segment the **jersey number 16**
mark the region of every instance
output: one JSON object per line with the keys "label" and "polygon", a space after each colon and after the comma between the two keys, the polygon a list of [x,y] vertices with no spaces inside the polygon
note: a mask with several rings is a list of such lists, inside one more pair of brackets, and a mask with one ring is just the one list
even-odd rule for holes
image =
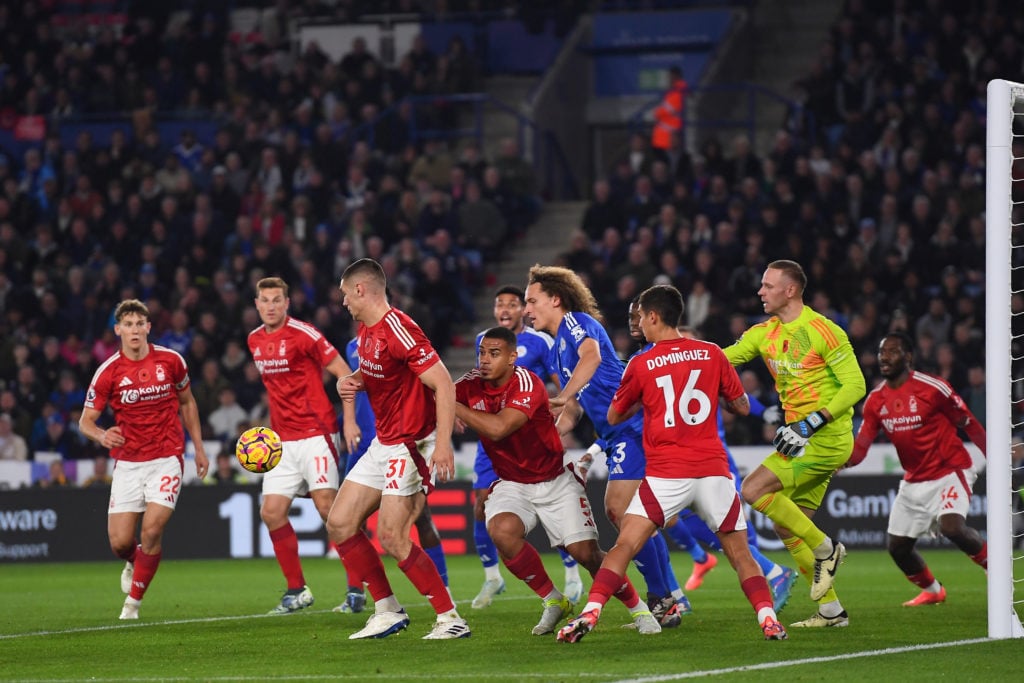
{"label": "jersey number 16", "polygon": [[[682,391],[678,396],[678,406],[676,389],[672,377],[668,375],[663,375],[656,378],[656,384],[662,391],[665,402],[664,421],[664,426],[668,428],[676,426],[676,409],[685,424],[696,425],[704,422],[711,415],[711,401],[707,394],[695,386],[702,371],[698,369],[690,372]],[[691,412],[690,407],[694,401],[697,405],[697,412]]]}

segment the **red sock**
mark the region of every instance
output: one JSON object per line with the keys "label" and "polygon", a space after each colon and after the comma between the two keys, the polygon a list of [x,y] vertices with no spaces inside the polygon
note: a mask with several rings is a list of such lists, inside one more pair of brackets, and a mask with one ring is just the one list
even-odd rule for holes
{"label": "red sock", "polygon": [[454,605],[446,587],[436,567],[428,555],[418,546],[413,543],[411,551],[407,558],[398,565],[399,569],[403,571],[419,592],[427,598],[437,613],[441,614],[454,609]]}
{"label": "red sock", "polygon": [[927,589],[935,583],[935,579],[929,568],[926,565],[923,571],[914,574],[906,575],[909,581],[923,589]]}
{"label": "red sock", "polygon": [[298,553],[298,540],[293,528],[289,522],[269,533],[277,560],[286,579],[288,589],[300,589],[306,586]]}
{"label": "red sock", "polygon": [[134,559],[134,566],[132,578],[132,583],[129,596],[136,600],[142,600],[144,595],[156,572],[161,559],[161,553],[157,553],[152,555],[144,553],[140,547],[135,554]]}
{"label": "red sock", "polygon": [[376,550],[363,532],[359,531],[354,535],[338,545],[338,552],[350,577],[357,577],[366,583],[372,598],[376,601],[393,595],[393,591],[386,576],[383,564]]}
{"label": "red sock", "polygon": [[539,555],[535,548],[526,542],[520,552],[513,558],[504,562],[509,571],[515,576],[525,582],[539,597],[544,598],[554,590],[554,585],[546,571]]}
{"label": "red sock", "polygon": [[595,573],[587,602],[594,602],[605,605],[613,594],[619,599],[623,601],[628,608],[634,608],[639,602],[639,597],[629,580],[625,576],[617,574],[612,570],[602,567]]}
{"label": "red sock", "polygon": [[981,550],[976,554],[969,557],[977,564],[983,568],[987,570],[987,541],[983,545]]}
{"label": "red sock", "polygon": [[766,607],[773,608],[773,598],[767,581],[763,575],[756,575],[745,580],[741,583],[741,587],[751,605],[753,606],[755,613]]}
{"label": "red sock", "polygon": [[[353,571],[351,571],[346,568],[346,574],[347,586],[350,590],[355,589],[362,590],[363,586],[362,582]],[[329,545],[333,548],[338,555],[344,567],[344,562],[341,558],[341,550],[339,545],[333,542],[329,541]]]}

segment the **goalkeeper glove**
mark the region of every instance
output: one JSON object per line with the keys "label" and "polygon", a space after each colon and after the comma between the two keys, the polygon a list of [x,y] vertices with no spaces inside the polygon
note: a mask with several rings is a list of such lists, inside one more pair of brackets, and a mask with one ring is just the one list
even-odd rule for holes
{"label": "goalkeeper glove", "polygon": [[773,444],[777,452],[784,456],[796,458],[802,455],[805,447],[811,437],[828,422],[821,411],[815,411],[799,421],[781,426],[777,431]]}
{"label": "goalkeeper glove", "polygon": [[761,417],[766,424],[778,424],[782,422],[783,416],[781,408],[777,405],[773,405],[766,408],[765,409]]}

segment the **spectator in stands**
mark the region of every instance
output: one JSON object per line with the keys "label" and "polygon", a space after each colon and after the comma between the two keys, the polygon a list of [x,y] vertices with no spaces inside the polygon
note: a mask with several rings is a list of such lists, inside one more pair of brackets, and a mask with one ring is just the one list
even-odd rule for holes
{"label": "spectator in stands", "polygon": [[654,113],[655,122],[651,135],[651,147],[656,150],[669,150],[672,146],[672,137],[675,133],[681,137],[685,135],[685,108],[688,85],[684,78],[682,69],[678,66],[672,66],[667,70],[668,82],[668,87]]}
{"label": "spectator in stands", "polygon": [[73,458],[79,455],[80,449],[67,429],[65,420],[59,413],[53,412],[43,420],[44,429],[32,439],[31,446],[33,452],[50,452],[59,453],[64,459]]}
{"label": "spectator in stands", "polygon": [[63,460],[55,460],[49,464],[48,476],[40,479],[36,483],[36,487],[41,488],[67,488],[73,486],[65,471]]}
{"label": "spectator in stands", "polygon": [[93,470],[91,475],[82,482],[82,488],[109,488],[112,482],[112,477],[109,471],[109,457],[105,454],[97,454],[93,459]]}
{"label": "spectator in stands", "polygon": [[13,460],[24,461],[28,460],[29,451],[27,443],[23,437],[14,431],[14,423],[12,417],[8,412],[0,413],[0,460]]}
{"label": "spectator in stands", "polygon": [[465,200],[457,209],[457,220],[459,232],[458,244],[461,248],[479,251],[487,262],[496,260],[505,241],[506,231],[506,220],[494,203],[483,197],[479,182],[472,180],[467,183]]}
{"label": "spectator in stands", "polygon": [[233,454],[234,442],[232,438],[218,454],[216,458],[216,466],[203,483],[217,485],[234,485],[247,483],[247,478],[235,465],[236,460]]}

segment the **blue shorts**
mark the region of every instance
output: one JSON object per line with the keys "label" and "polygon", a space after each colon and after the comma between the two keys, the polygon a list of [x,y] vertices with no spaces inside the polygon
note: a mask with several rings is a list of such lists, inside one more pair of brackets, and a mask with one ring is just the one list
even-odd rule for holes
{"label": "blue shorts", "polygon": [[627,433],[605,439],[606,462],[609,480],[642,480],[645,475],[645,458],[642,446],[642,437],[638,434]]}
{"label": "blue shorts", "polygon": [[473,488],[478,490],[481,489],[489,489],[498,479],[488,455],[479,441],[474,464],[474,481]]}

